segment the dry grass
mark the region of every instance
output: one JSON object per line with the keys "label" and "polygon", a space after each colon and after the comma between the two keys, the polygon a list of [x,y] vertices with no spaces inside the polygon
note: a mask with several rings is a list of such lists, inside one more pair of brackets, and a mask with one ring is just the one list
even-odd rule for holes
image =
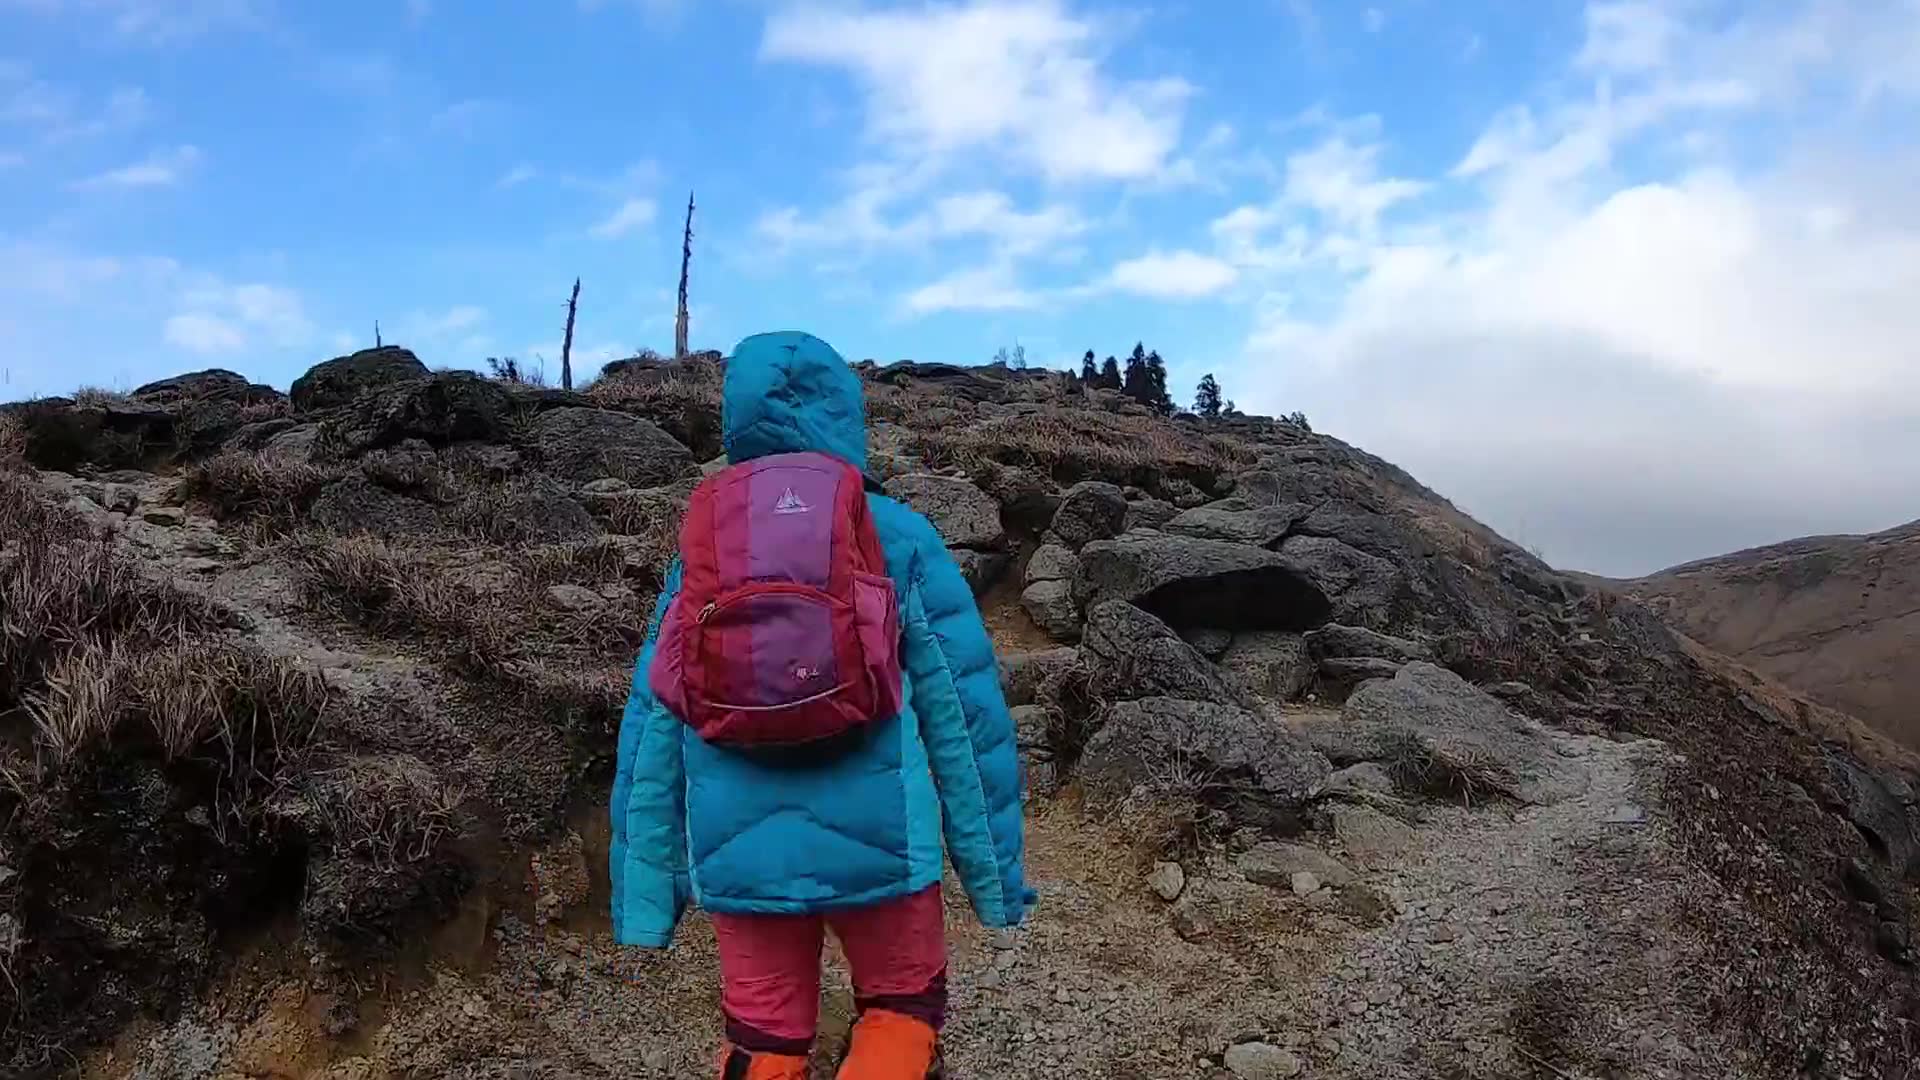
{"label": "dry grass", "polygon": [[296,540],[291,553],[301,572],[303,591],[309,603],[380,633],[427,636],[449,650],[456,663],[472,673],[489,677],[511,677],[519,657],[516,645],[514,606],[462,584],[420,553],[367,536],[337,537],[308,536]]}
{"label": "dry grass", "polygon": [[441,781],[415,758],[399,755],[353,757],[342,764],[306,775],[298,781],[319,815],[336,849],[389,869],[432,859],[443,841],[459,832],[459,809],[465,794],[458,788]]}
{"label": "dry grass", "polygon": [[258,452],[228,451],[193,466],[185,472],[185,494],[207,505],[217,519],[254,519],[273,529],[286,530],[296,526],[325,487],[339,478],[339,472]]}
{"label": "dry grass", "polygon": [[0,564],[0,710],[18,703],[28,691],[40,685],[68,654],[120,645],[129,649],[206,634],[219,628],[222,616],[205,601],[143,576],[104,541],[68,540],[24,543],[16,556]]}
{"label": "dry grass", "polygon": [[457,495],[460,486],[456,474],[431,454],[376,450],[364,456],[359,463],[360,470],[369,480],[392,491],[416,495],[439,504],[450,501]]}
{"label": "dry grass", "polygon": [[18,419],[9,413],[0,413],[0,471],[13,471],[26,469],[27,438],[25,429]]}
{"label": "dry grass", "polygon": [[719,365],[704,360],[691,360],[666,367],[627,369],[600,378],[584,392],[599,407],[636,414],[654,422],[704,459],[721,452],[722,385],[724,380]]}
{"label": "dry grass", "polygon": [[1233,441],[1184,431],[1156,418],[1127,416],[1074,409],[1058,409],[1001,418],[979,424],[915,432],[908,445],[931,468],[955,466],[972,471],[989,461],[1038,469],[1065,484],[1089,478],[1156,489],[1165,479],[1179,478],[1209,486],[1220,473],[1235,465],[1251,463],[1251,455]]}
{"label": "dry grass", "polygon": [[127,394],[99,387],[88,386],[77,389],[70,396],[72,401],[77,405],[84,407],[101,408],[125,404],[129,399]]}
{"label": "dry grass", "polygon": [[1440,753],[1409,733],[1394,733],[1388,737],[1389,743],[1383,762],[1388,771],[1403,789],[1459,802],[1469,807],[1508,797],[1515,787],[1515,780],[1506,768],[1489,753],[1471,748],[1459,753]]}
{"label": "dry grass", "polygon": [[183,636],[168,644],[133,646],[121,642],[91,643],[64,655],[48,673],[44,687],[30,696],[27,705],[45,767],[64,770],[94,748],[111,744],[124,748],[152,747],[164,763],[194,760],[211,766],[219,780],[214,786],[221,822],[243,822],[251,816],[260,798],[315,739],[328,701],[327,687],[316,671],[233,642]]}

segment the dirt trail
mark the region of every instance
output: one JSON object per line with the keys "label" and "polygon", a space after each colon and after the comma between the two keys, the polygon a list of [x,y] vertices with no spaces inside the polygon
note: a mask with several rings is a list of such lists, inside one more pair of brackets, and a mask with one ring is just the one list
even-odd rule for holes
{"label": "dirt trail", "polygon": [[[1230,849],[1190,858],[1181,906],[1212,928],[1189,942],[1193,924],[1146,888],[1143,857],[1116,823],[1089,821],[1068,796],[1035,811],[1030,822],[1030,872],[1043,898],[1028,928],[1012,936],[982,932],[950,889],[954,1017],[946,1039],[954,1077],[1224,1078],[1223,1051],[1261,1039],[1308,1077],[1737,1077],[1742,1071],[1687,1004],[1689,953],[1682,914],[1704,886],[1676,864],[1657,819],[1657,775],[1669,756],[1662,744],[1559,737],[1558,747],[1590,777],[1585,795],[1551,807],[1428,807],[1412,826],[1361,803],[1340,810],[1336,836],[1316,841],[1360,870],[1343,894],[1380,900],[1371,917],[1247,881]],[[344,1042],[317,1033],[324,1005],[307,999],[298,980],[254,973],[168,1028],[132,1036],[88,1075],[155,1077],[283,1076],[348,1080],[394,1076],[521,1077],[701,1077],[719,1038],[712,935],[696,913],[667,954],[614,947],[600,890],[575,890],[576,906],[560,921],[538,926],[526,899],[494,912],[477,897],[465,931],[448,932],[413,985],[394,989]],[[833,959],[825,980],[823,1051],[837,1047],[852,1005],[845,969]],[[604,823],[581,822],[586,841],[578,869],[603,857]]]}

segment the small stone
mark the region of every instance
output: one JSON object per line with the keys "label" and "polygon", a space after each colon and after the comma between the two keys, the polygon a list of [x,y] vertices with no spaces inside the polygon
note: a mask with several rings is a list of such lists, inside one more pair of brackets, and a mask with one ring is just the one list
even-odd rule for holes
{"label": "small stone", "polygon": [[1455,941],[1458,933],[1450,923],[1438,923],[1428,928],[1427,938],[1430,942],[1439,943],[1446,943]]}
{"label": "small stone", "polygon": [[1326,788],[1331,791],[1370,792],[1384,794],[1392,794],[1396,786],[1392,778],[1385,768],[1376,762],[1362,762],[1336,771],[1329,776]]}
{"label": "small stone", "polygon": [[1000,972],[996,970],[990,970],[982,973],[973,980],[979,989],[996,990],[1001,988],[1003,984],[1003,978]]}
{"label": "small stone", "polygon": [[185,522],[186,515],[184,510],[176,507],[157,506],[146,509],[142,514],[142,519],[149,524],[164,527],[178,527]]}
{"label": "small stone", "polygon": [[1627,803],[1614,808],[1607,814],[1605,821],[1610,824],[1643,824],[1646,820],[1646,814],[1643,808],[1635,804]]}
{"label": "small stone", "polygon": [[1193,942],[1209,936],[1213,929],[1213,920],[1189,897],[1175,904],[1171,911],[1171,920],[1176,934],[1186,941]]}
{"label": "small stone", "polygon": [[1360,1016],[1365,1014],[1369,1008],[1368,1001],[1357,999],[1348,1003],[1347,1008],[1348,1013],[1354,1016]]}
{"label": "small stone", "polygon": [[221,563],[217,560],[201,556],[183,558],[175,561],[172,565],[182,574],[202,574],[211,573],[220,569]]}
{"label": "small stone", "polygon": [[996,970],[1003,971],[1009,971],[1019,963],[1019,954],[1010,950],[997,954],[994,961]]}
{"label": "small stone", "polygon": [[1367,999],[1370,1004],[1377,1006],[1389,1004],[1399,996],[1398,988],[1390,984],[1383,984],[1374,987],[1369,991]]}
{"label": "small stone", "polygon": [[1147,880],[1153,892],[1163,900],[1170,903],[1176,901],[1184,890],[1185,876],[1182,867],[1177,862],[1158,862]]}
{"label": "small stone", "polygon": [[591,589],[580,585],[563,583],[550,586],[547,591],[548,598],[557,606],[564,610],[573,611],[589,610],[603,606],[605,599]]}
{"label": "small stone", "polygon": [[137,491],[130,487],[110,484],[105,490],[106,499],[103,505],[111,511],[127,515],[135,513],[139,505],[139,496]]}
{"label": "small stone", "polygon": [[1289,1050],[1263,1042],[1249,1042],[1230,1047],[1223,1056],[1223,1063],[1228,1072],[1241,1080],[1287,1080],[1300,1074],[1302,1066],[1297,1057]]}
{"label": "small stone", "polygon": [[601,477],[588,482],[580,487],[583,493],[593,495],[607,495],[623,493],[632,490],[631,485],[624,480],[616,477]]}
{"label": "small stone", "polygon": [[1515,681],[1508,681],[1495,684],[1487,688],[1488,693],[1500,698],[1513,699],[1524,697],[1532,693],[1532,687],[1523,682]]}
{"label": "small stone", "polygon": [[1291,877],[1291,888],[1296,896],[1305,897],[1318,892],[1321,888],[1321,881],[1312,871],[1301,870],[1294,873]]}
{"label": "small stone", "polygon": [[1073,994],[1064,986],[1056,988],[1053,998],[1056,1003],[1061,1004],[1071,1004],[1073,1000]]}
{"label": "small stone", "polygon": [[989,937],[991,946],[995,951],[1007,952],[1017,949],[1021,943],[1021,936],[1018,930],[1014,928],[999,928],[992,931]]}

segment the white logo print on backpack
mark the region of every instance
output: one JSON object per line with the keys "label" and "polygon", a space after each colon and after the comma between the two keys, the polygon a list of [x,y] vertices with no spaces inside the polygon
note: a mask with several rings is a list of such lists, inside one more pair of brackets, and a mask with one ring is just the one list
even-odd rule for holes
{"label": "white logo print on backpack", "polygon": [[773,507],[773,513],[780,515],[802,514],[810,512],[812,507],[800,498],[789,486]]}

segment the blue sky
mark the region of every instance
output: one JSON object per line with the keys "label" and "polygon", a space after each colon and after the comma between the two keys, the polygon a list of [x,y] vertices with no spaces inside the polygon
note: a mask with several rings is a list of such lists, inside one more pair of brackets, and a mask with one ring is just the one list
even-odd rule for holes
{"label": "blue sky", "polygon": [[1920,515],[1920,162],[1920,3],[1915,0],[1458,0],[1240,0],[845,2],[790,0],[556,0],[538,5],[427,0],[0,0],[0,398],[132,385],[186,369],[222,365],[283,386],[316,360],[371,342],[373,323],[435,365],[472,366],[491,354],[556,360],[566,289],[584,278],[578,349],[592,360],[670,344],[680,207],[697,190],[693,343],[718,349],[764,328],[811,328],[855,358],[981,361],[1017,341],[1036,363],[1156,346],[1183,388],[1213,370],[1244,408],[1308,412],[1319,427],[1397,461],[1498,528],[1565,564],[1624,573],[1792,534],[1877,529]]}

